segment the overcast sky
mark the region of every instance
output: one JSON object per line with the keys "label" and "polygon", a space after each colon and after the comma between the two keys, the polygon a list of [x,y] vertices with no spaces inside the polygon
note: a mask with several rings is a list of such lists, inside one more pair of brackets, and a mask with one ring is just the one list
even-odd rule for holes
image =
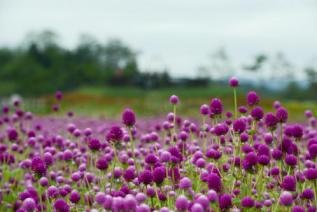
{"label": "overcast sky", "polygon": [[309,63],[312,59],[317,57],[317,0],[311,0],[211,0],[116,0],[0,0],[0,46],[14,46],[20,43],[28,32],[50,29],[58,33],[60,43],[70,48],[77,44],[79,36],[84,33],[90,34],[103,42],[110,38],[117,37],[128,43],[131,47],[141,52],[139,59],[142,68],[155,68],[168,67],[174,76],[195,76],[197,67],[208,62],[208,56],[216,49],[223,46],[236,63],[247,61],[258,52],[273,53],[280,51],[284,52],[296,65],[303,65]]}

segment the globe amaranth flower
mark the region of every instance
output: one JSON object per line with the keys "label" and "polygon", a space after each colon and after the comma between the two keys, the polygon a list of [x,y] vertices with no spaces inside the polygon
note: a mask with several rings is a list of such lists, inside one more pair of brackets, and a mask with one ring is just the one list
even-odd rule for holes
{"label": "globe amaranth flower", "polygon": [[265,117],[264,121],[267,128],[269,128],[271,130],[275,130],[277,126],[278,121],[276,117],[273,113],[270,112],[266,114]]}
{"label": "globe amaranth flower", "polygon": [[244,106],[240,106],[238,109],[238,111],[242,114],[246,114],[248,110],[248,108]]}
{"label": "globe amaranth flower", "polygon": [[307,188],[307,189],[304,190],[300,196],[302,199],[306,199],[310,200],[314,199],[314,195],[315,197],[314,192],[312,189]]}
{"label": "globe amaranth flower", "polygon": [[227,194],[224,194],[220,196],[219,201],[219,207],[222,209],[228,209],[232,207],[232,199],[231,195]]}
{"label": "globe amaranth flower", "polygon": [[244,197],[241,201],[241,206],[245,208],[251,208],[255,206],[255,202],[251,197],[248,196]]}
{"label": "globe amaranth flower", "polygon": [[251,114],[252,118],[257,121],[261,120],[264,116],[264,112],[262,108],[263,107],[257,106],[256,107],[252,109]]}
{"label": "globe amaranth flower", "polygon": [[281,193],[279,200],[279,202],[281,205],[288,206],[292,205],[293,201],[293,197],[291,193],[287,191],[285,191]]}
{"label": "globe amaranth flower", "polygon": [[31,212],[35,210],[36,206],[36,204],[33,198],[28,198],[24,199],[24,200],[22,204],[22,208],[29,212]]}
{"label": "globe amaranth flower", "polygon": [[146,185],[151,184],[153,180],[153,176],[151,171],[147,170],[145,170],[139,174],[138,178],[140,182]]}
{"label": "globe amaranth flower", "polygon": [[247,103],[249,106],[253,106],[258,104],[260,100],[260,99],[256,92],[254,91],[250,91],[249,93],[248,91],[247,98]]}
{"label": "globe amaranth flower", "polygon": [[47,169],[46,165],[42,159],[39,157],[37,156],[33,158],[31,164],[31,168],[33,172],[35,172],[36,175],[41,176],[42,176],[46,175]]}
{"label": "globe amaranth flower", "polygon": [[303,135],[303,130],[302,126],[301,126],[297,124],[295,124],[294,126],[293,124],[292,131],[292,136],[297,139],[300,139]]}
{"label": "globe amaranth flower", "polygon": [[108,167],[108,161],[106,156],[103,156],[101,157],[96,161],[96,165],[97,169],[102,170],[106,170]]}
{"label": "globe amaranth flower", "polygon": [[222,188],[222,183],[221,179],[218,175],[214,173],[210,173],[208,176],[207,180],[208,184],[208,188],[211,189],[215,190],[217,192],[221,192]]}
{"label": "globe amaranth flower", "polygon": [[238,79],[235,77],[231,77],[229,80],[229,85],[232,87],[238,87],[239,83]]}
{"label": "globe amaranth flower", "polygon": [[276,117],[278,121],[278,122],[282,123],[286,123],[288,119],[288,112],[285,108],[281,107],[277,109],[276,113]]}
{"label": "globe amaranth flower", "polygon": [[200,110],[200,114],[205,116],[209,114],[209,106],[207,104],[203,104],[202,106],[201,104]]}
{"label": "globe amaranth flower", "polygon": [[287,154],[289,155],[286,155],[285,159],[285,163],[290,166],[293,167],[297,165],[297,157],[291,154]]}
{"label": "globe amaranth flower", "polygon": [[153,170],[153,180],[157,185],[161,185],[164,181],[164,180],[166,177],[166,172],[165,167],[161,166],[157,167]]}
{"label": "globe amaranth flower", "polygon": [[80,201],[81,197],[80,193],[78,191],[74,190],[70,193],[69,199],[72,203],[76,204]]}
{"label": "globe amaranth flower", "polygon": [[172,105],[177,105],[179,102],[179,97],[175,95],[171,95],[173,96],[170,96],[169,100]]}
{"label": "globe amaranth flower", "polygon": [[316,180],[317,178],[317,169],[315,168],[308,168],[308,169],[304,171],[304,176],[305,174],[306,179],[311,180]]}
{"label": "globe amaranth flower", "polygon": [[290,175],[284,177],[282,182],[281,184],[281,188],[287,191],[296,191],[296,178],[293,176],[288,176]]}
{"label": "globe amaranth flower", "polygon": [[101,143],[100,143],[99,139],[95,138],[91,138],[88,143],[88,147],[92,150],[94,151],[98,151],[101,147]]}
{"label": "globe amaranth flower", "polygon": [[65,200],[60,198],[61,199],[57,199],[54,203],[54,205],[53,205],[56,212],[68,212],[70,211],[70,207]]}
{"label": "globe amaranth flower", "polygon": [[110,142],[118,142],[122,140],[123,136],[123,132],[121,128],[122,127],[116,126],[112,126],[106,137],[106,140]]}
{"label": "globe amaranth flower", "polygon": [[214,115],[221,115],[223,111],[223,105],[220,99],[216,98],[214,98],[211,100],[210,107],[210,112]]}
{"label": "globe amaranth flower", "polygon": [[123,124],[127,126],[127,127],[131,127],[135,125],[136,121],[136,119],[135,114],[133,110],[129,108],[126,108],[122,114],[122,118]]}
{"label": "globe amaranth flower", "polygon": [[123,176],[126,181],[129,182],[135,179],[136,175],[135,174],[135,169],[134,167],[130,167],[128,168],[124,171],[124,172]]}
{"label": "globe amaranth flower", "polygon": [[181,195],[179,196],[178,196],[175,202],[176,209],[179,211],[187,211],[187,210],[189,206],[189,201],[186,196],[182,195]]}
{"label": "globe amaranth flower", "polygon": [[179,186],[179,188],[184,189],[190,189],[192,187],[192,183],[190,179],[186,177],[182,177],[184,178],[180,179]]}
{"label": "globe amaranth flower", "polygon": [[244,120],[242,119],[236,119],[238,120],[234,120],[233,125],[233,130],[237,133],[241,134],[242,133],[246,130],[246,124]]}
{"label": "globe amaranth flower", "polygon": [[314,159],[317,157],[317,144],[313,144],[308,146],[308,151],[311,158]]}

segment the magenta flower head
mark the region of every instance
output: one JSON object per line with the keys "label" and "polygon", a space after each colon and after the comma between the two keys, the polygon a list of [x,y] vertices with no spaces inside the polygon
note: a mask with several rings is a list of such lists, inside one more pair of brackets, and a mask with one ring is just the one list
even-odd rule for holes
{"label": "magenta flower head", "polygon": [[218,175],[214,173],[210,173],[208,176],[207,180],[208,184],[208,188],[211,189],[215,190],[217,192],[221,192],[222,186],[221,178]]}
{"label": "magenta flower head", "polygon": [[172,105],[177,105],[179,102],[179,97],[175,95],[171,95],[173,96],[170,96],[169,100]]}
{"label": "magenta flower head", "polygon": [[238,120],[234,120],[233,125],[233,130],[237,133],[241,134],[242,133],[246,130],[246,124],[244,120],[242,119],[236,119]]}
{"label": "magenta flower head", "polygon": [[306,199],[310,200],[314,199],[314,191],[311,189],[305,189],[300,196],[302,199]]}
{"label": "magenta flower head", "polygon": [[106,170],[108,167],[108,161],[106,156],[103,156],[101,157],[96,161],[96,165],[97,169],[102,170]]}
{"label": "magenta flower head", "polygon": [[210,112],[214,115],[221,115],[223,111],[223,106],[221,100],[217,98],[213,98],[211,101],[210,106]]}
{"label": "magenta flower head", "polygon": [[297,124],[295,124],[292,128],[292,135],[294,138],[299,139],[303,136],[303,130],[302,126],[301,126]]}
{"label": "magenta flower head", "polygon": [[248,91],[247,98],[247,103],[249,106],[253,106],[258,104],[260,100],[260,99],[256,92],[254,91],[250,91],[249,93]]}
{"label": "magenta flower head", "polygon": [[304,113],[307,118],[309,118],[313,117],[313,114],[311,110],[306,110],[305,113]]}
{"label": "magenta flower head", "polygon": [[308,151],[311,158],[314,159],[317,157],[317,144],[311,144],[313,145],[308,145]]}
{"label": "magenta flower head", "polygon": [[99,140],[100,139],[95,138],[91,138],[88,143],[88,147],[93,151],[97,151],[101,148],[101,144]]}
{"label": "magenta flower head", "polygon": [[63,95],[61,91],[57,91],[55,94],[55,96],[56,100],[60,101],[61,99],[62,101]]}
{"label": "magenta flower head", "polygon": [[153,180],[157,185],[161,185],[164,181],[164,180],[166,177],[166,172],[165,168],[161,166],[162,167],[156,167],[153,172]]}
{"label": "magenta flower head", "polygon": [[186,177],[182,177],[184,178],[180,179],[179,186],[181,189],[188,189],[192,187],[192,183],[190,179]]}
{"label": "magenta flower head", "polygon": [[35,210],[36,206],[36,204],[33,198],[28,198],[24,199],[24,200],[22,204],[22,208],[29,212],[31,212]]}
{"label": "magenta flower head", "polygon": [[293,202],[293,198],[291,193],[287,191],[284,191],[280,196],[279,203],[284,206],[288,206],[292,205]]}
{"label": "magenta flower head", "polygon": [[241,202],[241,206],[245,208],[251,208],[255,206],[255,201],[250,197],[247,196],[243,198]]}
{"label": "magenta flower head", "polygon": [[222,209],[228,209],[232,207],[232,199],[231,195],[227,194],[224,194],[220,196],[219,201],[219,207]]}
{"label": "magenta flower head", "polygon": [[79,202],[81,197],[79,192],[75,190],[73,190],[70,194],[69,199],[71,202],[75,204]]}
{"label": "magenta flower head", "polygon": [[286,123],[288,119],[288,112],[285,108],[281,107],[279,107],[276,112],[276,117],[278,121],[278,122],[282,123]]}
{"label": "magenta flower head", "polygon": [[135,114],[133,110],[129,108],[126,108],[122,114],[122,118],[123,124],[127,126],[127,127],[131,127],[135,125],[136,121],[136,119]]}
{"label": "magenta flower head", "polygon": [[32,171],[38,176],[41,177],[41,176],[45,176],[47,171],[47,169],[46,165],[42,159],[39,157],[37,156],[33,158],[31,164]]}
{"label": "magenta flower head", "polygon": [[139,174],[138,178],[140,182],[146,185],[151,184],[153,180],[153,176],[151,172],[152,171],[146,170],[143,171],[143,172]]}
{"label": "magenta flower head", "polygon": [[270,112],[266,114],[265,118],[264,122],[265,120],[265,123],[266,127],[270,129],[271,130],[275,130],[277,126],[278,120],[274,114]]}
{"label": "magenta flower head", "polygon": [[116,126],[112,126],[106,137],[106,140],[110,142],[118,142],[122,140],[123,136],[123,132],[121,128],[122,127]]}
{"label": "magenta flower head", "polygon": [[65,200],[64,200],[60,198],[61,199],[57,199],[54,203],[54,208],[56,212],[68,212],[70,211],[70,207]]}
{"label": "magenta flower head", "polygon": [[200,110],[200,114],[205,116],[209,114],[209,108],[207,104],[203,104],[202,106],[201,104]]}
{"label": "magenta flower head", "polygon": [[264,114],[264,112],[262,108],[258,106],[256,106],[256,107],[252,109],[251,114],[252,118],[257,121],[261,120],[263,118]]}
{"label": "magenta flower head", "polygon": [[286,190],[287,191],[296,191],[296,178],[293,176],[288,176],[290,175],[286,176],[285,176],[283,180],[281,185],[282,189]]}
{"label": "magenta flower head", "polygon": [[235,77],[231,77],[229,80],[229,85],[232,87],[238,87],[239,83],[238,79]]}
{"label": "magenta flower head", "polygon": [[181,195],[176,199],[175,205],[177,210],[180,211],[187,211],[187,210],[189,206],[189,202],[187,198],[185,197],[187,196]]}
{"label": "magenta flower head", "polygon": [[316,180],[317,178],[317,169],[315,168],[310,168],[304,171],[304,176],[305,174],[306,179],[311,180]]}

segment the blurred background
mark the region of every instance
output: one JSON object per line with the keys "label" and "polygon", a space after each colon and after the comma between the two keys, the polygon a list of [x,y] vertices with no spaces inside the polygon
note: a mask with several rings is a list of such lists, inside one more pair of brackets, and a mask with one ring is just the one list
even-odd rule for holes
{"label": "blurred background", "polygon": [[232,89],[227,85],[228,77],[237,76],[241,83],[238,92],[240,105],[245,104],[245,95],[248,90],[256,90],[262,97],[262,102],[266,109],[271,108],[272,101],[279,100],[291,111],[291,118],[300,119],[304,110],[309,108],[316,111],[317,93],[317,2],[313,0],[265,0],[246,1],[242,0],[190,0],[186,1],[174,0],[151,1],[147,0],[127,1],[105,0],[0,0],[0,104],[6,104],[14,97],[22,98],[27,109],[42,114],[51,113],[55,90],[60,90],[65,94],[60,113],[73,110],[76,114],[115,117],[127,106],[131,107],[141,116],[156,116],[169,111],[168,97],[173,93],[181,97],[181,113],[188,115],[198,114],[199,106],[204,103],[209,103],[211,97],[221,97],[225,103],[225,108],[230,110],[232,103]]}

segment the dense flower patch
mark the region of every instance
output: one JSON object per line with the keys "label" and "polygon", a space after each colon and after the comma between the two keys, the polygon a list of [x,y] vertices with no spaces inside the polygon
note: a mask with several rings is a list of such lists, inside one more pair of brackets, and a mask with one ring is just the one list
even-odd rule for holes
{"label": "dense flower patch", "polygon": [[[17,101],[10,107],[4,106],[2,110],[0,132],[0,162],[1,166],[0,185],[0,211],[55,211],[59,212],[78,211],[162,211],[250,211],[316,211],[317,199],[317,171],[316,167],[317,147],[317,120],[309,110],[305,112],[307,123],[288,123],[288,111],[278,102],[274,102],[272,111],[264,111],[260,105],[260,98],[254,90],[246,94],[246,102],[237,102],[236,92],[239,82],[235,77],[228,82],[233,89],[234,111],[227,111],[220,99],[214,98],[207,104],[203,104],[193,119],[185,119],[177,110],[177,106],[181,103],[178,97],[174,95],[170,97],[171,111],[165,118],[149,119],[137,118],[132,109],[125,109],[122,113],[122,121],[113,121],[89,118],[77,118],[70,112],[64,117],[38,117],[22,110],[21,103]],[[53,110],[57,111],[63,96],[61,92],[57,92]]]}

